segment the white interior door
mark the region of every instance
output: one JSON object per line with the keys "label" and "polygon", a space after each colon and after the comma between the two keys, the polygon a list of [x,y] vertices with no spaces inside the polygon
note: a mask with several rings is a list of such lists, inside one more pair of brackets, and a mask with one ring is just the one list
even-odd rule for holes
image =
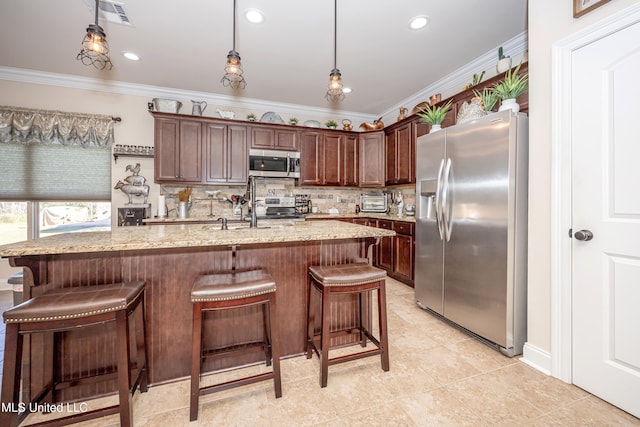
{"label": "white interior door", "polygon": [[[574,51],[572,57],[572,123],[571,127],[572,155],[572,323],[572,375],[573,383],[640,418],[640,115],[640,23],[636,23]],[[593,238],[589,241],[587,232],[591,231]]]}

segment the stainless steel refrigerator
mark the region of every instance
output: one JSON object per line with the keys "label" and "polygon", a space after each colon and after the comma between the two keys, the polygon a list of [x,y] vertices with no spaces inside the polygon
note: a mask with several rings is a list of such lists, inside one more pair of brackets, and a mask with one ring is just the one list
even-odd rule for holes
{"label": "stainless steel refrigerator", "polygon": [[503,111],[469,122],[453,126],[418,138],[416,154],[416,231],[415,296],[417,304],[458,325],[509,356],[521,354],[526,337],[527,219],[528,121],[526,115]]}

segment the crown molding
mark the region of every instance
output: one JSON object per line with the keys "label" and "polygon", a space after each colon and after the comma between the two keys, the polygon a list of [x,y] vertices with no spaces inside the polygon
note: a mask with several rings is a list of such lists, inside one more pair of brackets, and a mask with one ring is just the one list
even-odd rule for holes
{"label": "crown molding", "polygon": [[[485,78],[489,78],[496,75],[496,53],[499,47],[498,46],[491,50],[423,89],[410,97],[406,98],[387,110],[381,114],[385,118],[384,123],[394,123],[399,107],[406,107],[410,110],[416,105],[429,99],[430,96],[437,93],[441,93],[443,100],[461,91],[461,88],[468,84],[470,79],[469,76],[480,73],[484,70],[486,71]],[[504,48],[505,52],[509,52],[512,58],[524,58],[528,49],[528,37],[526,31],[499,45]]]}
{"label": "crown molding", "polygon": [[262,111],[290,111],[311,117],[333,117],[337,114],[341,116],[348,117],[355,121],[372,121],[379,116],[349,111],[337,111],[332,109],[312,107],[305,105],[282,103],[249,98],[240,98],[223,95],[191,91],[180,90],[172,88],[105,80],[88,77],[84,77],[0,66],[0,80],[3,80],[84,90],[104,92],[149,98],[196,99],[205,101],[209,104],[221,107],[238,108]]}

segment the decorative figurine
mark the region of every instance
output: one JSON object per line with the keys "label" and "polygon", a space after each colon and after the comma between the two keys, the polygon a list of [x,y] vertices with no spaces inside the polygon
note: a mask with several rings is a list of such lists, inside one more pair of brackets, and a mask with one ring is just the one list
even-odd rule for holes
{"label": "decorative figurine", "polygon": [[400,107],[399,114],[398,118],[397,116],[397,121],[400,121],[405,119],[408,112],[407,108],[403,107]]}
{"label": "decorative figurine", "polygon": [[383,118],[381,116],[380,118],[376,120],[375,119],[373,123],[361,123],[359,127],[366,131],[380,130],[384,128],[384,124],[381,119]]}
{"label": "decorative figurine", "polygon": [[119,180],[113,189],[119,189],[128,196],[129,201],[129,205],[133,205],[132,196],[143,196],[145,205],[147,204],[150,187],[146,183],[146,178],[142,176],[139,176],[140,168],[140,163],[136,163],[135,167],[131,165],[126,165],[125,171],[130,171],[134,174],[124,178],[124,182]]}

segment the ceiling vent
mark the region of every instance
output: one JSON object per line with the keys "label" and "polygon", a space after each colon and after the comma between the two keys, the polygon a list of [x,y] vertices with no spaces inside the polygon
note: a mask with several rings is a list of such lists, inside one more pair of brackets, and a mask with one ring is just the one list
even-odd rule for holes
{"label": "ceiling vent", "polygon": [[[99,0],[99,7],[100,11],[99,16],[100,20],[104,20],[115,23],[129,26],[133,25],[125,11],[123,3],[110,0]],[[85,0],[86,5],[88,6],[92,13],[95,13],[95,2],[91,0]]]}

